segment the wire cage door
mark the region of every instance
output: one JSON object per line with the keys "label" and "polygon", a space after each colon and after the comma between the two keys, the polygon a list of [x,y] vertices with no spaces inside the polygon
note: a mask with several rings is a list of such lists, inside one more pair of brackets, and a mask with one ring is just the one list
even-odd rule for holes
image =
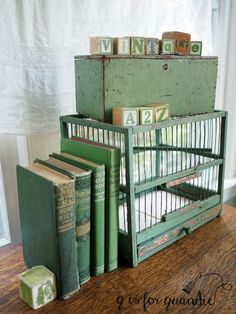
{"label": "wire cage door", "polygon": [[[119,147],[121,151],[120,186],[119,227],[120,255],[126,258],[134,267],[139,262],[185,234],[178,235],[170,240],[168,236],[159,246],[149,244],[155,239],[192,218],[203,213],[208,209],[213,208],[222,202],[226,122],[226,112],[219,111],[209,114],[204,114],[178,118],[172,118],[168,120],[147,126],[121,127],[86,119],[80,119],[76,116],[70,116],[62,117],[62,137],[78,137],[113,146]],[[202,215],[202,223],[207,220],[207,215]],[[151,247],[144,255],[145,247]],[[213,215],[218,215],[219,211]]]}

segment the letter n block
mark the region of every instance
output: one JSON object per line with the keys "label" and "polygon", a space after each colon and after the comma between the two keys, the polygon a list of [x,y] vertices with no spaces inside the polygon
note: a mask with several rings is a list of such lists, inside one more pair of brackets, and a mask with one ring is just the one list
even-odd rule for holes
{"label": "letter n block", "polygon": [[145,38],[145,51],[146,55],[158,55],[160,51],[160,42],[158,38]]}
{"label": "letter n block", "polygon": [[202,52],[202,42],[200,41],[190,41],[189,50],[189,55],[196,56],[201,56]]}
{"label": "letter n block", "polygon": [[134,55],[144,55],[145,53],[145,41],[144,37],[131,37],[131,54]]}
{"label": "letter n block", "polygon": [[144,108],[139,108],[140,116],[140,124],[151,124],[155,122],[155,109],[150,107],[151,108],[147,108],[148,107]]}
{"label": "letter n block", "polygon": [[139,124],[139,109],[137,108],[118,107],[114,107],[113,110],[113,124],[117,125],[128,126],[134,126]]}

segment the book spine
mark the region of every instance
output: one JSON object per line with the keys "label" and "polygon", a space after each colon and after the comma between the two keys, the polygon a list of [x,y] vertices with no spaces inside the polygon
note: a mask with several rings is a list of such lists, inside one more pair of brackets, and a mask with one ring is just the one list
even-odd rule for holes
{"label": "book spine", "polygon": [[80,285],[84,283],[90,279],[90,213],[91,207],[90,203],[91,199],[91,174],[85,176],[77,177],[75,183],[75,193],[76,215],[76,230],[77,252],[77,262],[78,268]]}
{"label": "book spine", "polygon": [[101,168],[93,172],[92,177],[92,193],[93,197],[92,201],[91,222],[91,271],[93,275],[98,275],[104,273],[105,255],[105,169],[103,165]]}
{"label": "book spine", "polygon": [[79,288],[79,283],[77,266],[76,259],[77,259],[75,237],[75,197],[74,184],[73,182],[56,186],[55,187],[56,202],[57,224],[57,240],[58,262],[58,269],[59,275],[57,279],[59,280],[59,298],[65,299],[69,297],[76,292]]}
{"label": "book spine", "polygon": [[120,168],[120,151],[113,151],[111,153],[111,157],[110,166],[106,169],[108,169],[108,180],[106,190],[107,188],[107,193],[110,197],[106,199],[106,209],[108,209],[106,212],[106,258],[105,265],[106,271],[112,271],[118,267],[118,215],[119,201],[119,190]]}

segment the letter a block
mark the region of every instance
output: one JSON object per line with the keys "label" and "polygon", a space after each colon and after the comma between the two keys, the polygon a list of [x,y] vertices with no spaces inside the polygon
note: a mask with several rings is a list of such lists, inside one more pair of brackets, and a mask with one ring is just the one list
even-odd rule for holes
{"label": "letter a block", "polygon": [[19,279],[19,286],[20,296],[22,300],[23,300],[30,306],[34,309],[38,309],[52,300],[56,297],[56,290],[55,275],[49,270],[43,266],[36,266],[20,274]]}
{"label": "letter a block", "polygon": [[189,55],[196,56],[201,56],[202,52],[202,42],[200,41],[190,41],[189,51]]}
{"label": "letter a block", "polygon": [[139,124],[139,109],[137,108],[128,108],[118,107],[114,107],[113,110],[113,124],[117,125],[128,126],[134,126]]}
{"label": "letter a block", "polygon": [[139,108],[140,114],[140,124],[151,124],[155,122],[155,109],[153,108]]}
{"label": "letter a block", "polygon": [[159,50],[160,42],[158,38],[145,38],[145,51],[146,55],[157,55],[159,54]]}
{"label": "letter a block", "polygon": [[131,54],[134,55],[144,55],[145,53],[145,39],[142,37],[131,37]]}
{"label": "letter a block", "polygon": [[109,55],[113,54],[113,38],[109,37],[90,37],[90,54],[93,55]]}
{"label": "letter a block", "polygon": [[175,44],[175,41],[173,40],[162,40],[162,54],[175,54],[174,48]]}

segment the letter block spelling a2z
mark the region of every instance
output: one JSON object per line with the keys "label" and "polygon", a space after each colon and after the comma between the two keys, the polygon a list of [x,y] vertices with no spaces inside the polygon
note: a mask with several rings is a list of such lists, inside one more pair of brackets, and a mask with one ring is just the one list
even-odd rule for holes
{"label": "letter block spelling a2z", "polygon": [[139,124],[139,109],[137,108],[118,107],[117,107],[114,107],[112,111],[113,119],[112,118],[113,124],[117,125],[130,126],[134,126]]}

